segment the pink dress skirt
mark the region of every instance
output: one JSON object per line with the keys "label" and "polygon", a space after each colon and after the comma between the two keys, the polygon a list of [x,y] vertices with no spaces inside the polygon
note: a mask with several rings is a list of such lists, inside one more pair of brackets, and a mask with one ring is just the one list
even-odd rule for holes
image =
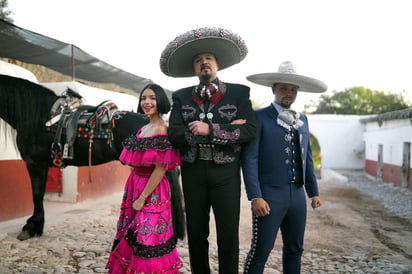
{"label": "pink dress skirt", "polygon": [[164,176],[153,192],[149,195],[143,208],[138,211],[133,209],[132,204],[142,193],[156,164],[166,165],[166,170],[172,170],[181,164],[180,153],[171,147],[166,135],[158,135],[142,138],[137,134],[130,137],[123,142],[124,147],[119,160],[133,168],[126,182],[118,221],[116,234],[112,249],[106,267],[110,273],[178,273],[182,264],[176,248],[176,242],[173,235],[170,188],[168,179]]}

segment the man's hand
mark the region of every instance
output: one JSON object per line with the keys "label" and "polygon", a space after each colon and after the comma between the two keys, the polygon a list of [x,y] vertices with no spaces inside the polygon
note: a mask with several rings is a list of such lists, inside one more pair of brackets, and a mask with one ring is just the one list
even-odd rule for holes
{"label": "man's hand", "polygon": [[257,198],[252,201],[252,209],[255,215],[261,217],[268,215],[270,212],[270,208],[267,202],[262,198]]}
{"label": "man's hand", "polygon": [[234,125],[238,125],[245,124],[246,122],[246,120],[244,119],[237,119],[235,120],[234,120],[229,124]]}
{"label": "man's hand", "polygon": [[209,135],[209,126],[207,123],[200,121],[194,121],[190,123],[189,124],[189,128],[193,135],[201,135],[205,136]]}
{"label": "man's hand", "polygon": [[312,197],[311,205],[313,209],[315,209],[321,206],[322,204],[319,196],[316,196]]}

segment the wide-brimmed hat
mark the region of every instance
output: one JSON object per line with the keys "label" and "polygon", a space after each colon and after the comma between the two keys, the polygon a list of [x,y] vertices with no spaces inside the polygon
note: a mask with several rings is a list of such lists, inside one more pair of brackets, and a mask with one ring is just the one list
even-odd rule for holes
{"label": "wide-brimmed hat", "polygon": [[264,73],[247,76],[248,80],[254,83],[266,86],[273,87],[277,83],[281,83],[292,84],[298,86],[298,90],[301,91],[317,93],[325,92],[327,89],[327,85],[323,82],[319,80],[301,75],[297,74],[296,70],[296,66],[290,61],[285,61],[280,65],[277,73]]}
{"label": "wide-brimmed hat", "polygon": [[198,54],[203,53],[210,53],[214,54],[218,62],[220,70],[227,68],[242,61],[246,56],[248,51],[244,41],[240,36],[224,28],[209,27],[205,27],[188,31],[172,40],[163,51],[160,58],[160,68],[163,73],[169,76],[176,77],[188,77],[195,76],[193,68],[193,57]]}

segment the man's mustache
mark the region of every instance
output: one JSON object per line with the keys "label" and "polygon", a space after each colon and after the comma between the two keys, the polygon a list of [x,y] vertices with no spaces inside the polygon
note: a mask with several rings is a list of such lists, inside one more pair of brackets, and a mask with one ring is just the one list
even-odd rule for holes
{"label": "man's mustache", "polygon": [[203,69],[208,68],[210,71],[211,69],[211,67],[210,66],[206,64],[202,64],[200,68],[201,70],[205,70]]}

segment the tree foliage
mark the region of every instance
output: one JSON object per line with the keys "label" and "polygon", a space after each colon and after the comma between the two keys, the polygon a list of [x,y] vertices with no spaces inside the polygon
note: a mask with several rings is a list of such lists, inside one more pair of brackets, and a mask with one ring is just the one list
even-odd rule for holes
{"label": "tree foliage", "polygon": [[312,157],[313,163],[315,170],[317,170],[321,168],[321,156],[320,145],[318,141],[315,136],[310,133],[310,145],[312,153]]}
{"label": "tree foliage", "polygon": [[378,114],[408,108],[412,106],[404,101],[402,94],[393,94],[361,87],[352,87],[339,92],[334,91],[332,95],[321,95],[318,102],[307,105],[305,105],[305,110],[311,109],[315,109],[311,114],[352,114],[356,115],[373,114]]}
{"label": "tree foliage", "polygon": [[11,18],[12,12],[8,7],[8,0],[0,0],[0,19],[7,21],[11,23],[13,23],[13,19]]}

